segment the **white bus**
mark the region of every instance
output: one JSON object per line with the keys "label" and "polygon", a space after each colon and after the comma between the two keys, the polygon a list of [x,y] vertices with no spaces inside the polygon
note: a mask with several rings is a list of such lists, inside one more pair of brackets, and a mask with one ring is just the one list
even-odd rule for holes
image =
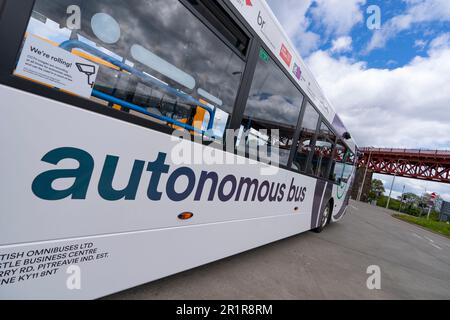
{"label": "white bus", "polygon": [[[0,232],[0,299],[89,299],[101,297],[165,277],[311,230],[320,232],[330,223],[340,221],[346,213],[354,171],[356,145],[264,0],[0,0],[0,131],[1,165]],[[187,133],[188,139],[173,138],[174,133]],[[279,154],[277,161],[268,162],[269,155]],[[265,158],[259,151],[268,150]]]}

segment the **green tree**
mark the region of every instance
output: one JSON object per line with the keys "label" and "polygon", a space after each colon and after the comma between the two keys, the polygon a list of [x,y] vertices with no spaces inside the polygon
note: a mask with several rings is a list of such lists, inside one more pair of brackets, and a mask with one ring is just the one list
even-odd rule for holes
{"label": "green tree", "polygon": [[[422,216],[427,214],[431,197],[431,194],[426,194],[419,196],[413,193],[405,193],[402,200],[403,204],[402,208],[405,213],[416,216]],[[432,216],[434,218],[438,217],[439,206],[441,201],[439,195],[436,202],[433,206]]]}
{"label": "green tree", "polygon": [[418,206],[419,203],[421,199],[421,197],[413,193],[405,193],[403,196],[403,202],[409,205],[414,206]]}
{"label": "green tree", "polygon": [[385,190],[384,185],[382,181],[377,179],[373,179],[372,182],[371,186],[371,190],[369,194],[369,198],[371,201],[376,200],[378,200],[385,192]]}

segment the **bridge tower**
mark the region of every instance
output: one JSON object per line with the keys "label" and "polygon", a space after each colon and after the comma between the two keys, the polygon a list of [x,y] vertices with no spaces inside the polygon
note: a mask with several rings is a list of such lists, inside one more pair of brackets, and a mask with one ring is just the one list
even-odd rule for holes
{"label": "bridge tower", "polygon": [[[364,175],[366,172],[366,167],[364,166],[359,166],[357,169],[355,180],[353,187],[351,196],[353,200],[358,200],[359,193],[361,192],[361,201],[366,202],[368,202],[368,198],[371,187],[373,176],[373,171],[369,170],[367,170],[366,178],[364,179]],[[364,185],[362,191],[360,189],[363,182],[364,181]]]}

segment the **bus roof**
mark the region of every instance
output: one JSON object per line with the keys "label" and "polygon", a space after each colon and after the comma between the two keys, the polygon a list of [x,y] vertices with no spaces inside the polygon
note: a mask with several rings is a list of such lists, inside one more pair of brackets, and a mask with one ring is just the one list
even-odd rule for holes
{"label": "bus roof", "polygon": [[[229,0],[232,4],[239,12],[244,19],[254,30],[263,41],[273,54],[299,85],[313,103],[327,120],[328,122],[332,124],[337,134],[342,135],[347,129],[337,114],[334,108],[323,92],[314,76],[297,51],[273,12],[265,0]],[[346,141],[350,148],[356,150],[356,142],[352,139]]]}

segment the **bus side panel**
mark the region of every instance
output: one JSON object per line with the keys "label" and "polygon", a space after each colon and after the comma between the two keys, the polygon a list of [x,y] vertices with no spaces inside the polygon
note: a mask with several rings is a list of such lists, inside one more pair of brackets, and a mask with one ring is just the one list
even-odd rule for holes
{"label": "bus side panel", "polygon": [[[193,153],[212,152],[211,148],[187,142],[172,141],[171,136],[11,88],[0,86],[0,95],[3,101],[2,114],[0,118],[0,146],[3,154],[0,206],[0,294],[2,298],[26,297],[33,298],[48,297],[93,298],[137,285],[309,230],[311,221],[316,179],[280,170],[273,175],[262,175],[264,165],[257,163],[242,165],[193,165],[175,164],[171,156],[174,147],[190,147]],[[218,200],[218,191],[212,192],[214,200],[208,202],[212,183],[205,183],[203,191],[197,185],[203,171],[215,173],[221,179],[228,177],[256,179],[262,189],[262,184],[284,185],[284,190],[275,201],[252,199],[252,191],[248,200],[234,198]],[[181,178],[175,189],[181,192],[194,180],[196,185],[191,194],[183,202],[167,197],[169,180],[177,169],[194,172],[192,179]],[[164,154],[167,174],[163,174],[154,191],[162,193],[160,200],[150,200],[149,195],[152,174],[148,170]],[[112,187],[117,190],[125,189],[132,179],[137,185],[136,194],[127,193],[127,198],[112,200],[110,192],[103,190],[108,183],[101,180],[105,172],[113,172]],[[68,290],[66,286],[68,265],[80,266],[83,281],[81,290]],[[186,211],[194,213],[192,220],[182,221],[176,217]],[[49,186],[50,177],[67,175],[72,178],[57,179]],[[140,168],[143,172],[138,182],[132,172]],[[69,195],[57,199],[61,190],[72,190]],[[225,156],[224,152],[216,151],[218,155]],[[198,192],[199,200],[193,200]],[[76,270],[68,269],[76,276]],[[223,188],[223,193],[230,189]]]}
{"label": "bus side panel", "polygon": [[[305,224],[305,217],[300,215],[288,215],[275,217],[168,229],[102,236],[18,246],[0,247],[1,255],[24,253],[24,257],[9,260],[12,261],[22,260],[25,268],[32,267],[25,273],[20,273],[20,268],[11,268],[7,270],[16,270],[14,283],[0,285],[0,299],[93,299],[120,291],[177,273],[258,247],[267,243],[279,240],[306,230],[298,227]],[[65,260],[70,261],[77,259],[84,262],[72,262],[78,268],[73,270],[72,264],[58,266],[53,264],[61,260],[37,263],[26,263],[37,257],[40,250],[49,248],[65,248],[67,256]],[[77,249],[69,250],[69,246]],[[5,277],[1,279],[11,279],[11,277]]]}
{"label": "bus side panel", "polygon": [[[226,153],[186,141],[180,143],[168,135],[17,90],[0,87],[0,94],[6,101],[7,106],[0,119],[1,147],[6,159],[0,170],[2,178],[0,240],[0,245],[89,236],[93,235],[135,231],[256,218],[290,214],[310,215],[316,180],[275,168],[274,175],[262,176],[263,165],[259,163],[223,165],[191,164],[176,164],[172,153],[178,154],[181,148],[194,155],[214,152],[224,159]],[[219,189],[227,196],[231,188],[231,183],[225,183],[222,191],[218,183],[231,176],[239,182],[243,179],[256,179],[261,187],[267,180],[275,193],[278,185],[284,185],[283,195],[279,187],[277,201],[259,200],[252,187],[246,202],[247,186],[243,185],[240,196],[237,202],[238,186],[232,198],[219,200]],[[201,188],[199,182],[203,171],[217,175],[219,180],[215,189],[208,179]],[[166,173],[162,173],[157,185],[152,179],[154,164],[160,158],[159,168],[164,163]],[[121,191],[129,185],[133,186],[121,199],[115,199],[110,190],[112,178],[112,189]],[[170,177],[174,177],[177,171],[189,173],[192,177],[182,176],[175,182],[175,188],[168,187]],[[172,189],[180,193],[192,183],[192,193],[183,201]],[[192,212],[195,216],[192,220],[181,222],[176,218],[183,212]],[[49,189],[50,176],[63,176],[67,174],[78,178],[55,179],[52,184],[53,191]],[[295,192],[301,195],[299,202],[287,198]],[[72,190],[66,194],[57,194],[61,190]],[[268,193],[264,188],[259,195]],[[153,190],[150,200],[149,189]]]}

